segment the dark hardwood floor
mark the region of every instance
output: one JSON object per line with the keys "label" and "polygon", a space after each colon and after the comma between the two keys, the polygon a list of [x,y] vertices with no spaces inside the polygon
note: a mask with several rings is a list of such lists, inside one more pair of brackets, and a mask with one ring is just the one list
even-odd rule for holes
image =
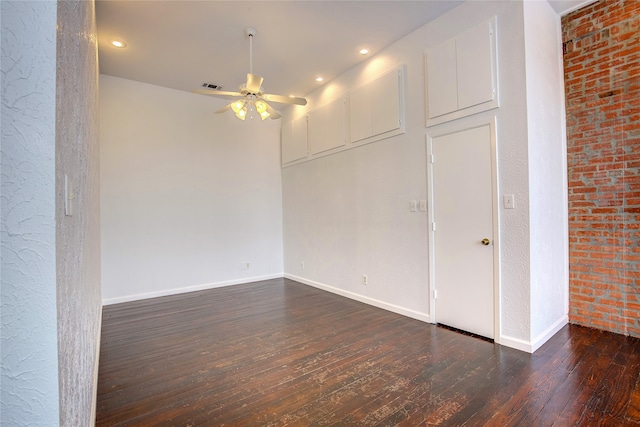
{"label": "dark hardwood floor", "polygon": [[430,425],[507,426],[640,425],[640,340],[577,326],[566,326],[533,355],[382,310],[284,279],[267,281],[108,306],[104,307],[98,390],[97,426],[318,426],[322,425],[405,426]]}

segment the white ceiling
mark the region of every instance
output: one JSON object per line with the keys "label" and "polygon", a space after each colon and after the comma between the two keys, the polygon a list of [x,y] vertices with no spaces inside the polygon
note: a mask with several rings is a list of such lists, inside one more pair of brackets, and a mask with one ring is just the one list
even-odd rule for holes
{"label": "white ceiling", "polygon": [[[263,86],[268,93],[303,96],[321,85],[314,80],[317,75],[324,75],[326,83],[365,59],[358,51],[363,47],[369,47],[372,55],[461,3],[453,0],[401,1],[168,1],[127,1],[97,0],[96,5],[100,72],[106,74],[185,91],[196,89],[205,81],[223,86],[223,90],[234,91],[245,81],[249,66],[249,42],[245,32],[246,27],[254,27],[258,31],[253,41],[253,72],[264,77]],[[117,49],[108,45],[108,39],[122,37],[128,44],[127,49]]]}
{"label": "white ceiling", "polygon": [[549,3],[556,12],[560,15],[564,15],[573,11],[577,9],[585,6],[598,0],[548,0]]}
{"label": "white ceiling", "polygon": [[[369,48],[372,55],[463,2],[452,0],[390,1],[258,1],[182,0],[170,1],[96,0],[100,73],[186,91],[196,90],[204,81],[223,86],[223,90],[234,91],[245,81],[249,66],[249,42],[245,32],[246,27],[254,27],[258,31],[253,41],[253,72],[265,78],[263,85],[267,93],[304,96],[321,85],[314,80],[317,75],[323,75],[326,83],[367,58],[357,52],[363,47]],[[594,0],[554,0],[549,3],[560,13]],[[126,49],[115,49],[107,43],[112,38],[122,38],[129,44]]]}

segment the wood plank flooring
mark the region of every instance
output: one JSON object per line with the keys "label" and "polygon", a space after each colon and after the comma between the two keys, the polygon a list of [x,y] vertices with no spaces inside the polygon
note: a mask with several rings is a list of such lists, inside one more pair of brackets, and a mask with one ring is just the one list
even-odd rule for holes
{"label": "wood plank flooring", "polygon": [[98,388],[97,426],[435,426],[591,426],[600,425],[623,426],[640,425],[640,340],[577,326],[566,326],[533,355],[454,331],[417,321],[284,279],[273,280],[109,306],[104,307]]}

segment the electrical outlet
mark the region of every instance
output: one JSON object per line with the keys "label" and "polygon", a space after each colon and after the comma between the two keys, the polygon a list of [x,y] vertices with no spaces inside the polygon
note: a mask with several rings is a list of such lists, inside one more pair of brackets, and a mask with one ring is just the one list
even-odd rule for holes
{"label": "electrical outlet", "polygon": [[300,264],[301,269],[303,270],[305,269],[305,265],[304,261],[301,261]]}
{"label": "electrical outlet", "polygon": [[363,285],[367,285],[368,283],[368,278],[366,274],[363,274],[362,277],[362,283]]}

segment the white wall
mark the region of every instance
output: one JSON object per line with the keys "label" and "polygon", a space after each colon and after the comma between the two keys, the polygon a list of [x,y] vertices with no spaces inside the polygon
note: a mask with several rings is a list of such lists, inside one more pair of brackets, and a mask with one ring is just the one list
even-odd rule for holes
{"label": "white wall", "polygon": [[215,111],[225,104],[223,100],[159,87],[109,76],[100,75],[100,135],[102,234],[102,281],[103,299],[106,304],[229,284],[282,276],[282,213],[279,135],[280,121],[239,120],[231,113],[216,115]]}
{"label": "white wall", "polygon": [[[531,184],[536,191],[530,199],[530,180],[545,172],[546,163],[536,160],[542,151],[529,148],[529,140],[551,134],[555,154],[564,139],[556,121],[539,131],[532,131],[527,122],[542,116],[542,111],[527,112],[528,103],[563,100],[555,69],[549,76],[555,79],[548,92],[528,102],[527,90],[535,79],[526,80],[524,9],[523,2],[468,2],[421,28],[308,96],[309,106],[286,109],[283,122],[323,105],[401,64],[406,65],[406,134],[282,169],[281,194],[276,170],[279,162],[279,123],[242,123],[230,115],[215,116],[211,113],[224,102],[102,75],[102,107],[103,296],[108,303],[278,275],[282,270],[280,246],[284,246],[284,271],[288,277],[423,320],[429,320],[427,214],[409,212],[409,200],[426,199],[424,51],[497,14],[498,27],[498,54],[501,107],[460,121],[485,121],[496,116],[499,183],[498,201],[505,194],[515,194],[516,210],[500,210],[500,343],[531,351],[537,344],[532,341],[557,323],[557,305],[545,307],[547,291],[564,288],[562,259],[541,258],[539,247],[530,241],[542,233],[553,241],[553,254],[562,253],[562,213],[556,209],[549,219],[543,212],[553,208],[561,191],[548,195],[543,191],[550,186],[567,186],[557,175],[557,164],[549,178]],[[548,59],[560,67],[557,45]],[[551,272],[531,271],[552,261]],[[264,188],[255,188],[256,177],[267,178]],[[368,286],[361,285],[362,274],[368,274]],[[252,263],[249,272],[241,268],[247,261]],[[282,197],[282,211],[273,203]],[[283,228],[276,224],[282,214]]]}
{"label": "white wall", "polygon": [[566,129],[565,120],[561,25],[559,17],[547,2],[526,1],[524,5],[524,22],[527,70],[526,74],[529,154],[530,211],[531,295],[531,305],[534,309],[531,313],[531,340],[536,347],[568,322],[568,225]]}
{"label": "white wall", "polygon": [[[500,70],[505,76],[524,75],[523,37],[521,33],[522,6],[517,3],[470,2],[459,7],[405,37],[363,64],[336,79],[310,95],[308,109],[312,109],[374,78],[385,70],[400,64],[406,65],[406,134],[288,168],[283,169],[283,189],[285,232],[285,272],[293,277],[354,294],[360,299],[378,301],[422,319],[429,319],[427,232],[427,214],[409,212],[409,199],[426,199],[426,153],[424,53],[427,49],[498,13]],[[498,137],[510,143],[499,146],[499,156],[517,160],[501,168],[501,181],[522,203],[523,208],[515,211],[502,226],[503,234],[517,251],[505,251],[506,260],[504,264],[507,288],[502,294],[514,308],[514,313],[504,310],[512,318],[507,333],[527,340],[529,296],[520,284],[528,284],[528,241],[515,240],[528,236],[527,187],[526,162],[527,158],[524,93],[524,81],[515,78],[502,81],[502,109],[482,114],[483,118],[498,113]],[[337,229],[335,233],[345,241],[339,245],[325,241],[328,231]],[[288,110],[285,119],[303,114],[304,108]],[[367,273],[370,284],[365,287],[360,284],[360,275]],[[300,268],[299,260],[305,260],[305,271]],[[517,263],[508,262],[512,256],[518,259]],[[339,202],[335,200],[337,193],[343,199]]]}
{"label": "white wall", "polygon": [[[426,217],[424,213],[409,212],[409,200],[426,199],[426,188],[422,185],[425,175],[425,149],[423,136],[412,138],[404,136],[375,143],[283,169],[283,194],[285,237],[285,270],[288,276],[294,279],[420,319],[428,320],[427,239]],[[368,283],[365,287],[361,282],[363,273],[368,276]]]}
{"label": "white wall", "polygon": [[[309,104],[306,108],[295,107],[285,111],[283,122],[299,116],[378,76],[385,70],[401,64],[406,64],[406,134],[283,169],[283,190],[285,274],[295,279],[421,319],[429,319],[427,255],[427,213],[409,213],[409,200],[426,198],[424,51],[497,14],[500,108],[461,120],[466,122],[481,121],[496,115],[498,142],[499,201],[503,194],[515,194],[517,210],[500,210],[501,285],[500,294],[500,336],[495,339],[501,343],[531,351],[532,313],[531,285],[529,177],[540,164],[529,164],[523,3],[519,2],[467,2],[407,36],[364,63],[344,74],[308,96]],[[539,296],[549,287],[565,285],[554,272],[552,283],[540,288]],[[555,175],[539,186],[563,185]],[[535,231],[549,233],[557,227],[548,225]],[[554,87],[555,99],[562,99],[562,88]],[[369,286],[359,284],[363,273],[368,275]],[[546,238],[562,240],[562,236],[551,234]],[[562,58],[553,56],[555,66]],[[552,131],[560,132],[553,122]]]}
{"label": "white wall", "polygon": [[2,267],[1,300],[1,360],[0,425],[54,426],[59,424],[58,359],[56,297],[55,145],[56,71],[56,2],[7,1],[1,1],[2,128],[1,141],[2,179],[0,188],[1,198],[1,242],[0,263]]}

